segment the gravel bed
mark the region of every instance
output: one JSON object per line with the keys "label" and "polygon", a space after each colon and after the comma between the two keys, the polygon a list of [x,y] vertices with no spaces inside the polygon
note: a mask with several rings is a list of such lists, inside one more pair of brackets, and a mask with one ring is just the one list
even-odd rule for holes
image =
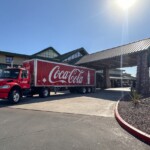
{"label": "gravel bed", "polygon": [[118,108],[119,113],[122,118],[127,122],[136,128],[150,135],[150,96],[145,96],[145,98],[142,98],[138,104],[136,106],[133,102],[129,96],[125,96],[119,103]]}

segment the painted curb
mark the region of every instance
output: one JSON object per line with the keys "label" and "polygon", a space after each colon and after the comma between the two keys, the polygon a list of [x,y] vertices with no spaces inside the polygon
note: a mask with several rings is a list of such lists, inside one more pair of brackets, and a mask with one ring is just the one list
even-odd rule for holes
{"label": "painted curb", "polygon": [[120,115],[119,114],[118,109],[118,105],[120,101],[118,101],[115,108],[115,117],[118,122],[120,125],[122,127],[134,136],[141,140],[142,141],[150,145],[150,135],[141,131],[142,130],[139,130],[136,128],[132,126],[122,119]]}

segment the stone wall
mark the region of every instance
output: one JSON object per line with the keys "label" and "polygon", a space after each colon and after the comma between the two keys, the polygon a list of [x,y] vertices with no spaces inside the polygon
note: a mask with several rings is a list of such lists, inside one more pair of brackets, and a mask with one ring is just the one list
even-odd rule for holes
{"label": "stone wall", "polygon": [[104,88],[110,88],[111,86],[111,84],[109,74],[109,68],[104,68],[103,75],[104,73]]}
{"label": "stone wall", "polygon": [[137,59],[137,80],[136,89],[138,93],[143,94],[148,94],[149,92],[149,72],[148,57],[148,50],[144,51],[143,51],[138,54]]}

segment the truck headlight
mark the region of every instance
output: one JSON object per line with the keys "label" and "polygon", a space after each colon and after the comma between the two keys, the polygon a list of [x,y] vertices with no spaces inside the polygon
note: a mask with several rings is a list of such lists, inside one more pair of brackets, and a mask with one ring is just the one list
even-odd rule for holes
{"label": "truck headlight", "polygon": [[0,86],[0,89],[6,89],[10,88],[10,85],[2,85],[4,86]]}

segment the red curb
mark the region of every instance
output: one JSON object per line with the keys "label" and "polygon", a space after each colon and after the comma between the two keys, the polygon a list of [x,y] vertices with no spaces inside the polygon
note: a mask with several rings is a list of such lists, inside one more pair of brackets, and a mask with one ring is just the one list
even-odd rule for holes
{"label": "red curb", "polygon": [[115,117],[118,122],[120,125],[122,127],[134,136],[148,144],[150,144],[150,135],[141,131],[136,128],[132,126],[122,119],[120,115],[119,116],[118,107],[119,102],[118,100],[115,110]]}

